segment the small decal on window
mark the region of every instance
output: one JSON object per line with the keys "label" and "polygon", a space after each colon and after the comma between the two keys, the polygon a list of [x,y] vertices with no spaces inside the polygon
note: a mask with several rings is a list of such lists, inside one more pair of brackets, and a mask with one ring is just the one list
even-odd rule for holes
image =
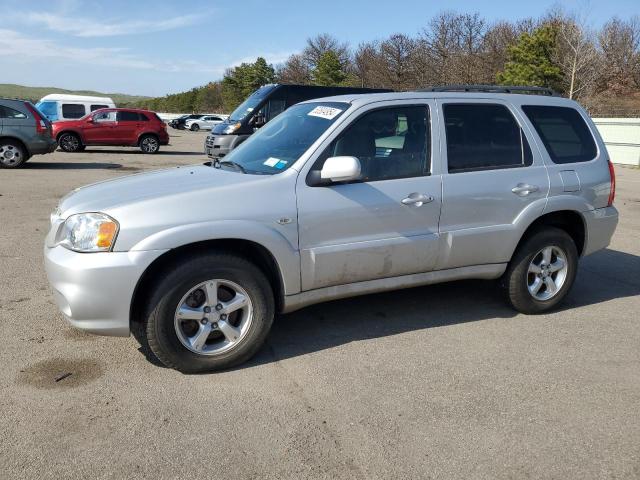
{"label": "small decal on window", "polygon": [[331,107],[323,106],[316,107],[308,113],[309,116],[313,116],[323,118],[329,120],[331,120],[343,111],[340,109]]}
{"label": "small decal on window", "polygon": [[279,160],[275,165],[275,168],[280,169],[284,169],[288,162],[283,160]]}
{"label": "small decal on window", "polygon": [[262,163],[265,165],[271,167],[275,167],[281,160],[271,157],[269,158]]}

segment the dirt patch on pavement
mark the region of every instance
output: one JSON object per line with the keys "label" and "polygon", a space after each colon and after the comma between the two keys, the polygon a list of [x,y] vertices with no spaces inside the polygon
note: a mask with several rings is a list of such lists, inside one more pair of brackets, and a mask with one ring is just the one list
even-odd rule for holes
{"label": "dirt patch on pavement", "polygon": [[60,359],[49,359],[26,367],[20,371],[16,382],[21,385],[26,385],[42,389],[71,389],[91,382],[102,376],[105,371],[97,360]]}

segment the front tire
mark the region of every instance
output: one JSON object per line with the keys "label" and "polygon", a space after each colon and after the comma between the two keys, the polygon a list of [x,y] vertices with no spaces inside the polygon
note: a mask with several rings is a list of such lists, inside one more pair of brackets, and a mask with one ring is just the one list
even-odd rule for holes
{"label": "front tire", "polygon": [[66,152],[72,153],[82,151],[84,147],[81,140],[79,136],[73,133],[62,133],[58,138],[58,143],[61,149]]}
{"label": "front tire", "polygon": [[568,233],[561,229],[553,227],[547,227],[535,232],[526,239],[516,252],[509,265],[504,277],[504,284],[509,302],[517,311],[527,314],[539,314],[550,310],[559,304],[566,296],[570,290],[576,277],[579,257],[575,243]]}
{"label": "front tire", "polygon": [[200,129],[199,125],[194,123],[194,124],[191,125],[190,130],[196,132],[200,130]]}
{"label": "front tire", "polygon": [[209,372],[228,368],[241,364],[253,356],[263,343],[272,325],[275,310],[273,293],[266,277],[260,269],[243,258],[227,254],[192,255],[169,270],[157,285],[150,300],[149,311],[144,326],[145,338],[151,352],[166,366],[187,373]]}
{"label": "front tire", "polygon": [[144,135],[140,138],[139,145],[142,152],[148,154],[154,154],[158,152],[160,146],[158,138],[154,135]]}
{"label": "front tire", "polygon": [[19,142],[8,139],[0,140],[0,168],[12,169],[21,167],[28,159],[28,156],[23,146]]}

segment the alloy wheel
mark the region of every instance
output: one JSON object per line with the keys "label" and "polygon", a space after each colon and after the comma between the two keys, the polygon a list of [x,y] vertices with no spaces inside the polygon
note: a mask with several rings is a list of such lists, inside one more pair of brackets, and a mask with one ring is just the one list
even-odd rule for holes
{"label": "alloy wheel", "polygon": [[182,345],[192,352],[200,355],[213,356],[229,351],[239,344],[247,334],[253,319],[253,307],[248,293],[237,283],[223,279],[213,279],[201,283],[190,289],[181,299],[175,312],[174,325],[177,336]]}
{"label": "alloy wheel", "polygon": [[546,301],[556,296],[563,286],[567,278],[568,270],[568,265],[567,256],[563,249],[557,246],[546,246],[537,253],[532,259],[529,265],[527,273],[527,284],[528,290],[532,297],[539,301]]}
{"label": "alloy wheel", "polygon": [[158,149],[158,142],[155,138],[151,137],[145,137],[142,141],[141,145],[144,152],[149,153],[153,153],[157,151]]}

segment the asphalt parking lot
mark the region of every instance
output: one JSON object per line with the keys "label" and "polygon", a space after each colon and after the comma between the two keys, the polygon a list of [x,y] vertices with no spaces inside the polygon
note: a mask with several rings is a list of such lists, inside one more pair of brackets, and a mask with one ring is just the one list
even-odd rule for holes
{"label": "asphalt parking lot", "polygon": [[[22,170],[0,172],[0,432],[0,477],[5,478],[257,478],[390,478],[550,478],[563,479],[640,478],[640,170],[619,167],[617,204],[622,218],[610,248],[583,259],[575,287],[561,311],[534,317],[517,314],[506,306],[492,282],[460,282],[320,304],[277,319],[265,348],[249,363],[232,371],[208,375],[186,376],[147,361],[134,339],[95,337],[70,328],[56,309],[43,270],[42,247],[51,212],[63,195],[78,186],[139,171],[205,161],[201,151],[205,133],[172,131],[171,145],[152,156],[127,148],[96,148],[77,154],[56,153],[32,159]],[[64,372],[72,375],[55,381]]]}

